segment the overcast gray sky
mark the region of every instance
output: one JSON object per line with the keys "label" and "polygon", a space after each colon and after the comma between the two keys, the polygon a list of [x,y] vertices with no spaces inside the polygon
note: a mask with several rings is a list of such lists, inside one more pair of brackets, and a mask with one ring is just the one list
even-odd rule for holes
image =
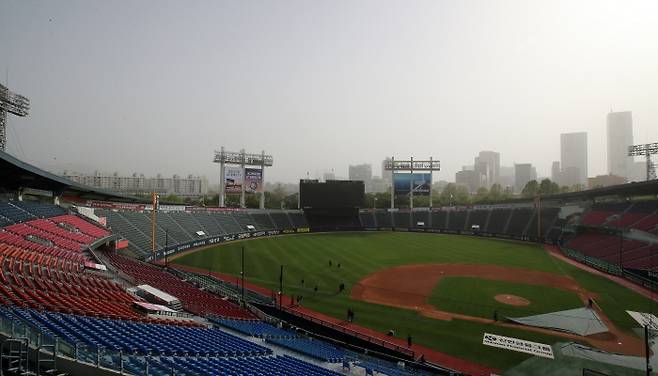
{"label": "overcast gray sky", "polygon": [[481,150],[499,150],[504,166],[528,161],[536,165],[541,176],[550,175],[550,161],[559,160],[559,133],[588,131],[590,176],[605,172],[605,117],[610,110],[633,110],[635,142],[657,142],[658,134],[658,1],[456,1],[4,1],[0,2],[0,65],[3,83],[8,69],[10,88],[32,99],[29,118],[10,118],[9,152],[38,166],[148,174],[204,174],[217,184],[218,168],[210,162],[214,151],[223,145],[230,150],[266,151],[274,156],[275,166],[265,174],[268,181],[291,181],[332,169],[345,178],[348,164],[373,163],[376,175],[385,156],[441,159],[443,169],[437,178],[454,181],[454,174]]}

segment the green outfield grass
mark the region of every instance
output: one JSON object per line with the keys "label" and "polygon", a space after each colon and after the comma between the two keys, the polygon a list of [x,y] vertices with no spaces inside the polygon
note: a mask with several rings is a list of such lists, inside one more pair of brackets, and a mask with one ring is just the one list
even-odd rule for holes
{"label": "green outfield grass", "polygon": [[[455,263],[490,264],[570,275],[588,290],[597,294],[597,301],[612,320],[618,325],[629,330],[634,324],[623,310],[649,311],[651,304],[649,300],[604,278],[590,274],[550,256],[538,245],[518,242],[449,235],[393,232],[372,233],[340,233],[295,235],[256,239],[224,244],[180,257],[173,262],[239,276],[241,268],[240,248],[245,247],[245,274],[248,281],[278,291],[280,265],[284,265],[284,294],[304,296],[304,306],[343,319],[348,307],[353,307],[358,324],[384,332],[393,328],[402,339],[411,333],[414,342],[491,367],[506,369],[526,359],[526,355],[482,346],[482,332],[488,332],[552,344],[564,340],[557,337],[542,335],[521,330],[458,320],[447,322],[423,317],[412,311],[351,300],[349,294],[351,287],[363,277],[381,269],[406,264]],[[526,290],[522,285],[516,285],[518,294],[538,304],[533,311],[573,308],[574,301],[572,296],[553,291]],[[478,289],[485,284],[453,286],[450,295],[442,297],[441,281],[431,298],[431,302],[443,308],[447,298],[453,302],[458,301],[470,310],[476,310],[477,306],[467,304],[491,293],[486,289]],[[347,291],[339,295],[338,290],[340,283],[346,283]],[[540,302],[549,295],[550,302]],[[317,285],[318,293],[312,291]]]}
{"label": "green outfield grass", "polygon": [[[583,305],[577,295],[572,292],[545,286],[528,285],[503,281],[496,281],[467,277],[447,277],[441,279],[434,289],[428,301],[442,311],[452,312],[492,319],[495,310],[500,318],[504,316],[513,317],[521,317],[582,307]],[[494,297],[499,294],[509,294],[519,296],[529,300],[530,304],[526,306],[513,306],[496,301]]]}

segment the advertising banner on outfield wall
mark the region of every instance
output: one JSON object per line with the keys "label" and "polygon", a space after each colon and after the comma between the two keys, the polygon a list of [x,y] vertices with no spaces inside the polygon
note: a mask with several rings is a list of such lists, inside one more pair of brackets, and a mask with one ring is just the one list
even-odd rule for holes
{"label": "advertising banner on outfield wall", "polygon": [[538,343],[521,339],[486,333],[484,333],[483,340],[483,345],[495,347],[529,354],[551,359],[554,359],[553,349],[549,344]]}
{"label": "advertising banner on outfield wall", "polygon": [[244,181],[245,187],[245,191],[248,193],[261,193],[263,188],[263,183],[262,179],[263,175],[261,169],[249,168],[245,168],[245,177]]}
{"label": "advertising banner on outfield wall", "polygon": [[411,188],[412,189],[415,196],[429,196],[431,185],[431,174],[427,173],[394,173],[394,180],[395,194],[400,195],[409,194]]}
{"label": "advertising banner on outfield wall", "polygon": [[242,193],[243,175],[243,171],[242,167],[226,166],[225,169],[224,178],[225,184],[224,189],[225,193]]}

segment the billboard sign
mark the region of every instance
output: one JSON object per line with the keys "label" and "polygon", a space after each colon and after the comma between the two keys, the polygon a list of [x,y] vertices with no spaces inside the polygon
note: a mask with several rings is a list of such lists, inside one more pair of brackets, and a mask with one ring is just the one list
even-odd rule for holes
{"label": "billboard sign", "polygon": [[518,352],[521,352],[545,358],[554,359],[553,351],[551,346],[547,344],[539,343],[516,338],[508,337],[494,334],[484,333],[483,340],[483,345],[505,349]]}
{"label": "billboard sign", "polygon": [[412,188],[414,196],[429,196],[431,185],[431,173],[394,173],[394,182],[395,194],[399,195],[408,194]]}
{"label": "billboard sign", "polygon": [[241,167],[225,166],[224,181],[225,182],[224,189],[225,193],[242,193],[243,171]]}
{"label": "billboard sign", "polygon": [[263,189],[262,180],[263,175],[261,169],[251,168],[245,168],[245,192],[250,193],[261,193]]}

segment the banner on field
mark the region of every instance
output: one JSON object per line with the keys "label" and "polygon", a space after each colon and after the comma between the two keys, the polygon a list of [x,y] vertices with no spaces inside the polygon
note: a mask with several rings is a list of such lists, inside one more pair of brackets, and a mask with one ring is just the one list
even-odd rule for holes
{"label": "banner on field", "polygon": [[225,183],[224,188],[225,193],[242,193],[243,174],[243,170],[241,167],[227,166],[225,167],[224,180]]}
{"label": "banner on field", "polygon": [[635,320],[639,323],[641,327],[647,327],[652,330],[658,330],[658,319],[655,315],[648,313],[629,311],[625,311]]}
{"label": "banner on field", "polygon": [[509,337],[486,333],[484,333],[483,340],[483,345],[495,347],[514,351],[526,353],[546,358],[554,359],[553,351],[551,346],[547,344],[539,343],[516,338]]}
{"label": "banner on field", "polygon": [[429,195],[431,186],[431,173],[394,173],[394,182],[395,194],[401,195],[405,194],[409,194],[410,190],[413,190],[413,195],[424,196]]}
{"label": "banner on field", "polygon": [[248,193],[261,193],[263,188],[262,181],[263,174],[262,173],[262,169],[246,168],[245,171],[245,191]]}

